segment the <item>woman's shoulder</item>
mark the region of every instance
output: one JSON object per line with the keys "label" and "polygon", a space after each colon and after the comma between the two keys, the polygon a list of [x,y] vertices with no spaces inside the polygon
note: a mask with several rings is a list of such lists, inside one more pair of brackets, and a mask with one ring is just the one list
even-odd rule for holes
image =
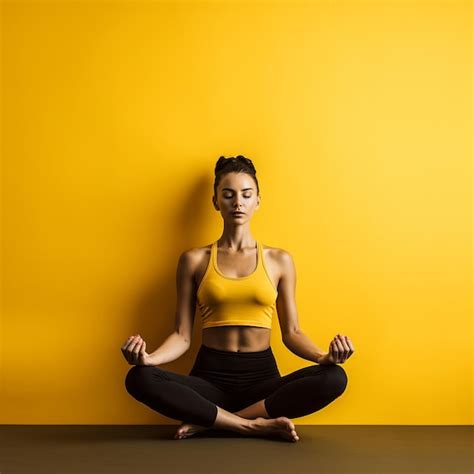
{"label": "woman's shoulder", "polygon": [[208,259],[211,249],[212,243],[204,246],[198,247],[189,247],[181,252],[181,258],[184,258],[192,262],[196,265],[199,265],[200,262],[207,257]]}
{"label": "woman's shoulder", "polygon": [[212,243],[206,246],[198,247],[189,247],[182,251],[180,255],[179,260],[182,264],[188,274],[196,281],[198,278],[198,276],[204,274],[205,271],[210,262],[210,251]]}
{"label": "woman's shoulder", "polygon": [[266,265],[274,269],[277,274],[281,275],[285,273],[294,266],[293,258],[290,252],[285,249],[278,247],[267,245],[262,243],[262,251],[264,255]]}
{"label": "woman's shoulder", "polygon": [[291,255],[288,251],[280,247],[271,246],[266,244],[262,243],[262,249],[266,251],[269,255],[275,258],[285,258],[285,256],[290,255]]}

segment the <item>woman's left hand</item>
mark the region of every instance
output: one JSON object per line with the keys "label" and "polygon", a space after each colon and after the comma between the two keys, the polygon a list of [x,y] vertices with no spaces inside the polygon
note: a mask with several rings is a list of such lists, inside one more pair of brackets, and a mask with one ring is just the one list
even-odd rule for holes
{"label": "woman's left hand", "polygon": [[336,364],[343,363],[353,354],[355,350],[353,345],[351,341],[348,336],[337,334],[330,343],[329,352],[325,354],[319,359],[318,364]]}

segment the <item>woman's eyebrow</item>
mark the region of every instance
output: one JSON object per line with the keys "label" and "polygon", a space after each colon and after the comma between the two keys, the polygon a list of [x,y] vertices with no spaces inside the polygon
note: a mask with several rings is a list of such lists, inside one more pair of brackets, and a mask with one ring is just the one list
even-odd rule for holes
{"label": "woman's eyebrow", "polygon": [[[228,190],[226,191],[235,191],[231,188],[225,188],[221,189],[224,191]],[[254,190],[253,189],[253,188],[245,188],[240,191]]]}

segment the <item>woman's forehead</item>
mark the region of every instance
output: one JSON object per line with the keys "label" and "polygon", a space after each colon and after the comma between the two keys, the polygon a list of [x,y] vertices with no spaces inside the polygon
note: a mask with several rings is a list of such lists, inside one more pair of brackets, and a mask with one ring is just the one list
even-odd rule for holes
{"label": "woman's forehead", "polygon": [[244,173],[229,173],[221,178],[219,187],[224,188],[232,188],[233,190],[237,190],[254,189],[255,187],[252,178],[248,174]]}

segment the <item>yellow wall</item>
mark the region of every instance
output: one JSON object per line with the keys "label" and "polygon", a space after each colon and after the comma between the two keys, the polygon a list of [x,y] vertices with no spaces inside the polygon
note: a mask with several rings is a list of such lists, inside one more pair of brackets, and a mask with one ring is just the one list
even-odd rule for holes
{"label": "yellow wall", "polygon": [[[297,424],[472,424],[471,203],[471,7],[469,1],[311,2],[305,4],[273,2],[4,2],[2,6],[2,212],[2,424],[178,423],[135,401],[124,389],[124,377],[129,368],[119,349],[127,336],[140,332],[152,352],[174,328],[176,262],[183,249],[206,245],[221,235],[222,220],[211,204],[214,163],[220,155],[243,154],[255,160],[263,204],[251,224],[252,234],[267,245],[284,248],[293,255],[297,270],[297,302],[302,330],[325,351],[337,332],[350,336],[357,352],[343,365],[350,379],[344,395],[319,412],[296,420]],[[284,348],[275,314],[272,344],[282,375],[310,364]],[[185,373],[191,368],[200,340],[200,323],[197,318],[192,350],[164,368]]]}

